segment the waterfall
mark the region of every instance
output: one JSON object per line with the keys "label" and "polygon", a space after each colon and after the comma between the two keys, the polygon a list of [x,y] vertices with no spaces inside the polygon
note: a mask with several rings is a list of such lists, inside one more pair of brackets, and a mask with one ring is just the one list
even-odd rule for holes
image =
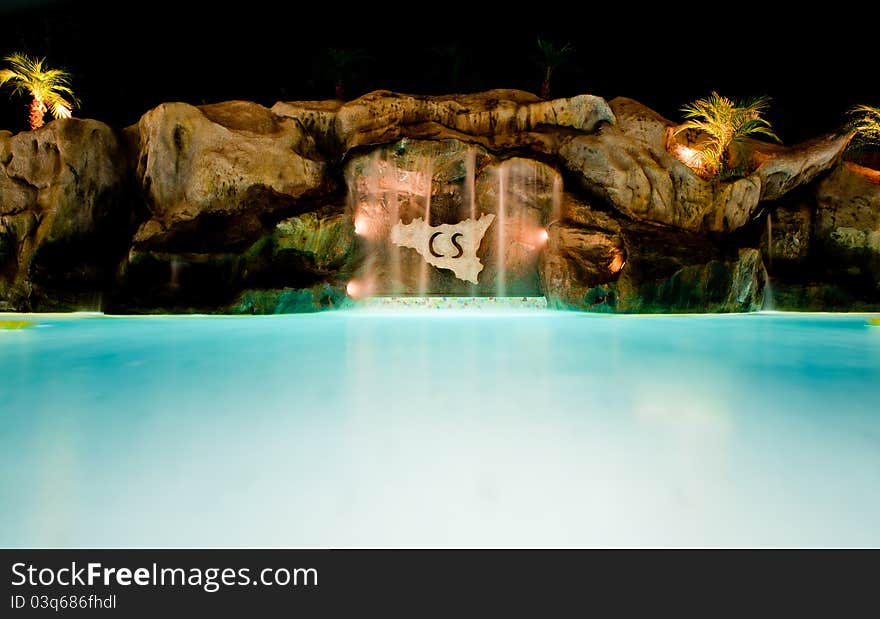
{"label": "waterfall", "polygon": [[767,311],[775,310],[775,301],[771,282],[770,273],[772,266],[772,212],[768,211],[767,222],[767,253],[768,263],[764,270],[764,276],[765,276],[763,297],[762,310]]}
{"label": "waterfall", "polygon": [[561,219],[562,215],[562,179],[560,175],[556,175],[553,180],[552,199],[549,221],[547,224],[547,229],[553,224]]}
{"label": "waterfall", "polygon": [[[433,178],[433,157],[428,157],[425,165],[424,176],[426,180],[425,199],[424,220],[427,226],[431,226],[431,205]],[[420,261],[418,285],[419,297],[424,297],[428,294],[430,276],[432,267],[424,260]]]}
{"label": "waterfall", "polygon": [[506,191],[509,184],[508,171],[508,167],[506,163],[502,163],[498,169],[498,178],[499,186],[497,216],[497,263],[496,286],[496,297],[502,297],[506,296],[506,254],[507,250],[506,227]]}
{"label": "waterfall", "polygon": [[775,310],[775,300],[772,286],[769,274],[765,268],[765,276],[763,296],[763,300],[761,309],[764,311],[770,311]]}
{"label": "waterfall", "polygon": [[[464,195],[467,202],[469,218],[476,220],[477,215],[475,179],[476,169],[476,149],[473,145],[469,145],[466,153],[465,164]],[[470,284],[469,288],[471,296],[477,296],[478,284]]]}

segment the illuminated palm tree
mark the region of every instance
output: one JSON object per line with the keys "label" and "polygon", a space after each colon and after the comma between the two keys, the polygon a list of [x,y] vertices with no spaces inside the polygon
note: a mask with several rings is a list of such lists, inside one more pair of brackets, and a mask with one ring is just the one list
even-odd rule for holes
{"label": "illuminated palm tree", "polygon": [[70,118],[76,100],[70,86],[70,74],[62,70],[45,68],[45,58],[33,58],[23,54],[15,53],[5,58],[9,68],[0,70],[0,86],[9,83],[13,88],[13,94],[22,93],[31,95],[29,120],[31,129],[36,129],[43,126],[46,112],[51,112],[54,118]]}
{"label": "illuminated palm tree", "polygon": [[747,138],[760,135],[779,141],[770,124],[763,116],[770,102],[770,98],[765,96],[757,97],[740,101],[734,101],[713,91],[708,97],[683,106],[682,111],[687,121],[674,130],[675,135],[690,129],[700,131],[704,136],[704,140],[694,148],[706,172],[723,176],[727,175],[731,147],[739,144]]}
{"label": "illuminated palm tree", "polygon": [[849,113],[853,118],[850,124],[850,128],[855,134],[857,141],[863,145],[874,144],[880,144],[880,108],[866,105],[859,105],[852,108]]}
{"label": "illuminated palm tree", "polygon": [[540,90],[540,96],[545,99],[549,99],[551,92],[551,78],[554,71],[567,60],[577,50],[568,43],[561,47],[557,47],[553,42],[538,37],[537,42],[537,46],[541,56],[541,61],[544,71],[544,78]]}

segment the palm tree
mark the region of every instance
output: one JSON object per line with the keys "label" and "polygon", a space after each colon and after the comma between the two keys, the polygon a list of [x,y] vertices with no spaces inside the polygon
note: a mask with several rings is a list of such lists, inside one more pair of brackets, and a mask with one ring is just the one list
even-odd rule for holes
{"label": "palm tree", "polygon": [[549,99],[551,92],[551,78],[554,71],[567,60],[577,50],[568,43],[561,47],[557,47],[552,41],[544,40],[539,36],[537,40],[537,46],[541,56],[541,62],[544,72],[544,78],[540,90],[540,96],[545,99]]}
{"label": "palm tree", "polygon": [[470,53],[457,42],[439,44],[429,48],[429,53],[438,59],[438,68],[445,67],[448,71],[448,76],[447,81],[452,92],[460,92],[463,87],[463,75],[471,63]]}
{"label": "palm tree", "polygon": [[54,118],[70,118],[76,100],[70,86],[70,73],[57,69],[49,69],[45,67],[45,58],[34,58],[20,53],[16,53],[4,58],[10,68],[0,70],[0,86],[8,83],[13,86],[13,94],[24,93],[31,95],[29,120],[31,129],[36,129],[43,126],[45,112],[50,111]]}
{"label": "palm tree", "polygon": [[725,167],[729,164],[731,147],[740,144],[747,138],[760,135],[770,138],[776,142],[780,141],[763,115],[770,103],[770,97],[762,96],[736,102],[713,91],[708,97],[683,106],[682,111],[687,121],[674,130],[674,136],[690,129],[695,129],[704,134],[705,138],[695,149],[698,159],[708,173],[724,177],[729,172]]}
{"label": "palm tree", "polygon": [[848,151],[852,159],[862,165],[876,169],[880,166],[880,154],[877,149],[880,144],[880,107],[865,105],[859,105],[850,109],[848,114],[852,117],[846,128],[853,133],[853,138],[848,146]]}
{"label": "palm tree", "polygon": [[880,107],[875,107],[867,105],[859,105],[852,108],[849,113],[853,118],[850,124],[850,128],[855,134],[857,140],[861,145],[880,144]]}
{"label": "palm tree", "polygon": [[355,67],[368,61],[372,58],[361,49],[351,49],[327,48],[327,57],[333,73],[335,82],[335,98],[339,100],[345,100],[345,82],[348,78]]}

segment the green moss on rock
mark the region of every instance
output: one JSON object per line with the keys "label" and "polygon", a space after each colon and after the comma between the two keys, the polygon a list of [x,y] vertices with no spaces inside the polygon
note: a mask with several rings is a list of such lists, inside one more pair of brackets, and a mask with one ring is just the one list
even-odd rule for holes
{"label": "green moss on rock", "polygon": [[331,309],[340,309],[351,306],[352,302],[341,287],[325,284],[320,284],[310,288],[298,289],[252,290],[244,291],[235,303],[229,309],[230,313],[237,314],[273,314],[308,313]]}

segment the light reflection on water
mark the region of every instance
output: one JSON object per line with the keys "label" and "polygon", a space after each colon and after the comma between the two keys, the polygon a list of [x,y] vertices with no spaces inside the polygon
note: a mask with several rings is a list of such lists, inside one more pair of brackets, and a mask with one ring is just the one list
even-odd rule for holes
{"label": "light reflection on water", "polygon": [[866,327],[864,316],[749,315],[741,316],[618,317],[548,312],[403,314],[339,312],[308,316],[171,318],[40,318],[41,328],[0,333],[0,546],[739,546],[879,546],[880,540],[880,328]]}

